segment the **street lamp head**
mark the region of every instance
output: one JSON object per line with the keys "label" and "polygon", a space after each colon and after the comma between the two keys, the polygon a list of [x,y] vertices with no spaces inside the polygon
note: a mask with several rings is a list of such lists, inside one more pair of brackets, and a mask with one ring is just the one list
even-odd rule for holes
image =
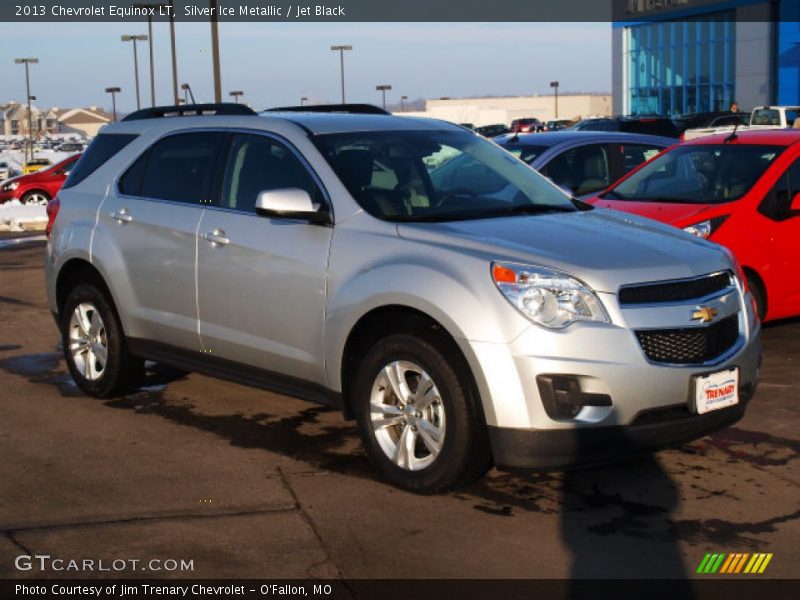
{"label": "street lamp head", "polygon": [[550,87],[556,88],[559,87],[559,82],[557,81],[551,81],[550,83]]}
{"label": "street lamp head", "polygon": [[105,90],[106,93],[119,93],[121,92],[121,88],[119,87],[109,87],[105,88]]}
{"label": "street lamp head", "polygon": [[391,90],[392,86],[388,84],[380,84],[382,85],[377,85],[375,89],[379,91],[384,91]]}
{"label": "street lamp head", "polygon": [[331,48],[332,51],[349,51],[353,49],[353,45],[332,45]]}
{"label": "street lamp head", "polygon": [[229,94],[231,96],[240,96],[244,94],[244,92],[240,90],[233,90],[235,91],[230,91]]}
{"label": "street lamp head", "polygon": [[190,85],[188,83],[184,83],[180,85],[182,90],[186,90],[190,89]]}
{"label": "street lamp head", "polygon": [[132,41],[145,41],[148,39],[147,35],[142,34],[138,35],[121,35],[121,41],[125,42]]}
{"label": "street lamp head", "polygon": [[16,58],[14,62],[16,63],[14,64],[22,64],[26,63],[31,64],[35,64],[39,62],[37,58]]}

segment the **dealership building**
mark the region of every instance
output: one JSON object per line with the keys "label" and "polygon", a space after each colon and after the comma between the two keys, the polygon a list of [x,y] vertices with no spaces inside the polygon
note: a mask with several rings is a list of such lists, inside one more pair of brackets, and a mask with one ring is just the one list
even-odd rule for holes
{"label": "dealership building", "polygon": [[680,114],[727,109],[735,99],[743,110],[766,104],[800,105],[800,0],[626,0],[623,11],[625,20],[613,23],[612,45],[613,61],[612,66],[613,112],[617,114],[657,114],[673,116]]}

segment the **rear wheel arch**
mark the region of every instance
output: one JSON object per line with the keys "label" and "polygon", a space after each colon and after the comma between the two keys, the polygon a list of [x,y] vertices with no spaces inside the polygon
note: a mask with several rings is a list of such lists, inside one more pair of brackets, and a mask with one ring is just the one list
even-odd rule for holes
{"label": "rear wheel arch", "polygon": [[64,305],[72,290],[82,283],[92,284],[104,293],[112,307],[116,312],[116,304],[103,276],[97,268],[84,259],[75,258],[66,262],[59,271],[56,282],[56,304],[59,315],[63,312]]}

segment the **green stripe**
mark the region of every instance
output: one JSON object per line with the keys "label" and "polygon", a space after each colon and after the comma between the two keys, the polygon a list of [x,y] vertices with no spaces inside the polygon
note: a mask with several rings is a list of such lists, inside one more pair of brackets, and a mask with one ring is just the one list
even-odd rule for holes
{"label": "green stripe", "polygon": [[726,555],[725,553],[721,553],[718,559],[714,565],[711,571],[712,574],[715,574],[721,565]]}
{"label": "green stripe", "polygon": [[711,557],[711,554],[707,553],[697,569],[696,573],[703,573],[706,565]]}
{"label": "green stripe", "polygon": [[711,572],[711,569],[716,561],[719,555],[718,553],[713,553],[703,572],[707,574]]}

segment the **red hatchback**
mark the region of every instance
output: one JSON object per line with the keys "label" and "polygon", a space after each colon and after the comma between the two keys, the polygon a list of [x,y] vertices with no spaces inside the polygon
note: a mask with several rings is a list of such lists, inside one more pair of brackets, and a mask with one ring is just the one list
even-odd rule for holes
{"label": "red hatchback", "polygon": [[17,198],[24,204],[36,204],[45,205],[60,190],[70,171],[82,154],[75,154],[45,170],[7,180],[0,184],[0,205],[12,199]]}
{"label": "red hatchback", "polygon": [[772,320],[800,314],[800,130],[770,130],[704,137],[679,144],[662,153],[624,177],[603,193],[589,200],[593,204],[637,214],[679,227],[690,233],[726,246],[736,255],[746,274],[747,284],[756,299],[761,320]]}

